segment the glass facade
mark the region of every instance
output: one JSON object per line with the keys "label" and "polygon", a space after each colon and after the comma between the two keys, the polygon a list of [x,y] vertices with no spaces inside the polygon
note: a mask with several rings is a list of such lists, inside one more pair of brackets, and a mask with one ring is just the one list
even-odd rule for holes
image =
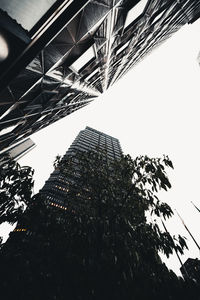
{"label": "glass facade", "polygon": [[[98,152],[98,151],[105,150],[105,160],[120,159],[122,152],[119,140],[106,134],[96,130],[86,126],[85,130],[80,131],[80,132],[71,145],[62,159],[67,159],[67,156],[75,155],[77,151],[90,151],[90,150]],[[67,195],[69,191],[68,186],[69,180],[73,180],[70,178],[72,177],[68,178],[59,172],[59,170],[54,170],[50,177],[46,182],[44,186],[40,191],[45,197],[50,205],[55,206],[59,208],[66,209],[65,203]],[[73,167],[75,173],[74,180],[78,180],[79,173],[78,172],[78,161],[75,156],[73,159],[74,165],[74,169]]]}
{"label": "glass facade", "polygon": [[[0,151],[12,144],[17,142],[63,118],[88,104],[116,82],[144,57],[178,30],[185,24],[194,22],[200,16],[200,0],[154,0],[115,0],[111,1],[75,0],[56,1],[52,0],[42,0],[39,6],[41,15],[50,7],[47,13],[49,19],[30,36],[10,18],[8,21],[5,15],[0,16],[0,130]],[[38,17],[32,12],[37,0],[30,1],[22,0],[9,1],[3,0],[0,7],[7,6],[13,18],[17,18],[19,23],[24,10],[29,12],[33,18]],[[12,8],[19,2],[16,11]],[[28,21],[34,23],[32,18]],[[9,39],[11,32],[13,36]]]}

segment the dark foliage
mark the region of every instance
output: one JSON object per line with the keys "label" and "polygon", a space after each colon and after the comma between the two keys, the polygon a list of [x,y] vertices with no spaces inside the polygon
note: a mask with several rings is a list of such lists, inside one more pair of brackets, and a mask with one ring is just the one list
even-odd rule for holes
{"label": "dark foliage", "polygon": [[0,224],[4,222],[8,222],[14,224],[20,217],[23,213],[31,198],[33,183],[32,174],[33,176],[33,170],[29,167],[21,167],[17,162],[12,159],[8,156],[1,157],[0,163]]}
{"label": "dark foliage", "polygon": [[169,206],[161,202],[156,195],[156,191],[163,189],[167,190],[171,186],[165,172],[165,166],[173,167],[167,156],[162,159],[151,159],[147,157],[139,157],[134,160],[129,156],[122,157],[121,161],[107,161],[104,154],[91,152],[87,153],[78,153],[73,157],[55,162],[55,166],[61,173],[66,175],[68,186],[65,204],[67,211],[49,206],[47,200],[38,195],[33,198],[25,214],[21,217],[18,227],[26,230],[13,232],[8,242],[2,249],[0,258],[1,262],[1,276],[3,299],[28,299],[87,300],[94,299],[115,300],[152,299],[156,300],[189,299],[197,300],[198,288],[192,281],[185,282],[179,278],[162,263],[158,255],[158,251],[162,251],[168,256],[175,249],[181,253],[186,246],[185,241],[181,238],[176,241],[166,231],[161,231],[156,222],[147,223],[145,213],[150,210],[153,215],[169,218],[173,213]]}

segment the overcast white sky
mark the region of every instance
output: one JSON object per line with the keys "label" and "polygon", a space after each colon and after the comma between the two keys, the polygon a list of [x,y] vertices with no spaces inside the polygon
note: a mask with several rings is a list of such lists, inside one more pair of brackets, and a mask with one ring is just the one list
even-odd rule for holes
{"label": "overcast white sky", "polygon": [[[165,154],[169,155],[174,164],[175,170],[169,173],[173,187],[168,193],[162,193],[162,199],[178,210],[198,242],[200,243],[199,225],[200,215],[189,202],[192,201],[200,208],[199,182],[200,158],[199,129],[200,87],[200,67],[197,61],[197,57],[200,50],[200,20],[192,25],[186,25],[176,34],[149,55],[103,95],[87,106],[35,134],[31,137],[38,146],[18,161],[23,165],[31,165],[35,170],[35,187],[33,191],[37,192],[44,184],[53,170],[53,162],[57,154],[64,154],[78,133],[87,126],[89,126],[106,133],[119,139],[124,153],[129,154],[133,157],[146,154],[153,157],[159,157]],[[183,258],[183,262],[189,257],[199,258],[199,252],[176,215],[173,220],[167,224],[171,232],[179,232],[187,237],[190,249]],[[172,257],[166,264],[179,274],[179,265],[176,257]]]}

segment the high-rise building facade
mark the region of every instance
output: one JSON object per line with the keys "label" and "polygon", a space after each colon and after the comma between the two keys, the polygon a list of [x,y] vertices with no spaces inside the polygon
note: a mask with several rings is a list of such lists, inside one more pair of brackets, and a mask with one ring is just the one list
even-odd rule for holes
{"label": "high-rise building facade", "polygon": [[4,0],[0,2],[0,64],[1,68],[0,81],[0,150],[18,141],[68,115],[89,103],[115,82],[153,49],[164,41],[185,24],[193,23],[200,15],[200,0],[87,0],[60,0],[42,1],[43,5],[40,10],[35,8],[38,2],[36,0],[29,2],[21,0],[8,1]]}
{"label": "high-rise building facade", "polygon": [[[77,136],[72,144],[69,148],[66,153],[62,159],[65,160],[69,156],[75,156],[77,152],[82,151],[105,151],[105,159],[110,160],[116,159],[120,159],[122,152],[119,140],[106,134],[86,126],[85,130],[80,131],[80,132]],[[45,197],[51,205],[59,207],[65,209],[66,207],[65,205],[68,192],[68,181],[69,179],[60,172],[59,169],[55,169],[46,182],[44,186],[40,191]],[[78,162],[74,165],[78,167]]]}

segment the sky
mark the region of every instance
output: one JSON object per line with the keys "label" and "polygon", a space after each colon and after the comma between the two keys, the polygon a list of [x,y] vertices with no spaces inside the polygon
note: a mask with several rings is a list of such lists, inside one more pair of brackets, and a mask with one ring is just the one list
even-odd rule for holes
{"label": "sky", "polygon": [[[31,151],[18,161],[22,165],[29,165],[35,169],[34,178],[35,182],[34,193],[38,192],[53,171],[53,162],[57,154],[63,155],[75,138],[79,131],[89,126],[119,139],[124,154],[129,154],[134,158],[140,155],[147,155],[151,157],[160,157],[164,154],[169,155],[174,165],[174,170],[168,170],[169,178],[172,185],[171,191],[160,193],[160,199],[170,205],[179,212],[199,244],[200,244],[199,225],[200,215],[191,204],[191,200],[200,208],[199,182],[200,158],[199,128],[200,122],[199,114],[200,82],[200,67],[197,58],[200,48],[199,32],[200,28],[200,20],[191,25],[186,25],[163,44],[148,55],[136,66],[102,95],[87,106],[33,135],[31,137],[37,146]],[[199,258],[199,251],[184,228],[179,218],[175,214],[172,221],[166,223],[167,227],[172,234],[180,233],[186,237],[189,248],[182,257],[183,263],[188,257]],[[179,264],[175,255],[168,260],[164,259],[168,266],[180,275]]]}

